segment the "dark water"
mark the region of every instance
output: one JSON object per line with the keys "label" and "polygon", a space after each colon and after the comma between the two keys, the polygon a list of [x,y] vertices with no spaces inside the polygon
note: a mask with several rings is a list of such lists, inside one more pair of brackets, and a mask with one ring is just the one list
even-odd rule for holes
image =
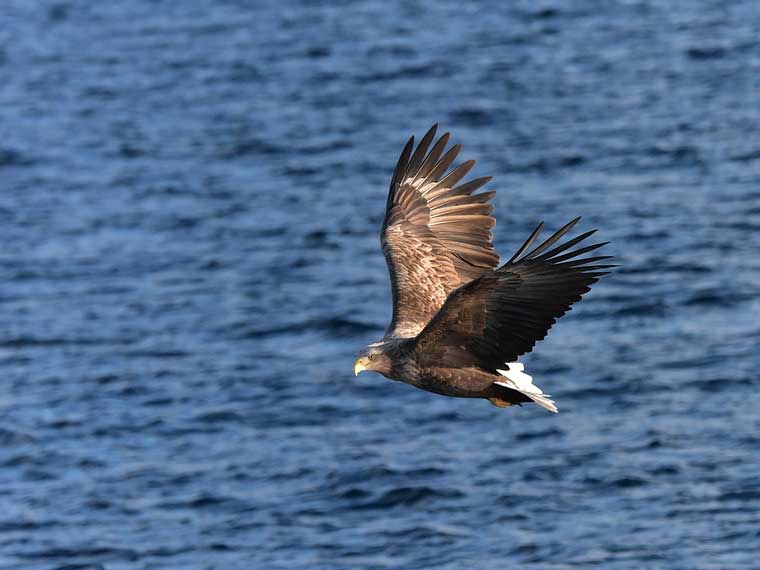
{"label": "dark water", "polygon": [[[497,3],[405,2],[393,8],[378,0],[318,7],[298,3],[3,1],[0,12],[0,569],[439,569],[484,568],[755,569],[760,551],[760,354],[760,9],[756,2]],[[389,175],[407,135],[420,133],[440,121],[479,163],[475,175],[496,175],[496,245],[510,255],[540,218],[553,228],[582,213],[585,228],[598,226],[623,267],[588,296],[525,361],[538,383],[558,398],[559,416],[534,407],[500,410],[484,402],[447,399],[351,371],[355,349],[382,335],[390,310],[386,271],[377,242]]]}

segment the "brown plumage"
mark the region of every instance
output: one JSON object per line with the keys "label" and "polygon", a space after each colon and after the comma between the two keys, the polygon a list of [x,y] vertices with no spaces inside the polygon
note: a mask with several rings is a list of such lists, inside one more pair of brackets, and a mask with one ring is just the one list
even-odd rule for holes
{"label": "brown plumage", "polygon": [[536,342],[544,338],[550,328],[612,265],[598,263],[610,256],[579,257],[606,244],[600,243],[570,250],[595,232],[595,229],[560,243],[580,218],[572,220],[540,245],[534,247],[544,224],[540,224],[507,263],[498,267],[499,257],[493,249],[491,229],[495,223],[489,201],[495,192],[473,193],[491,179],[481,178],[457,185],[475,164],[468,160],[447,173],[462,147],[458,144],[446,151],[450,134],[444,134],[432,145],[438,127],[433,126],[414,149],[413,137],[405,146],[392,177],[381,236],[382,249],[389,269],[393,302],[393,318],[384,338],[360,351],[354,371],[371,370],[435,393],[453,397],[485,398],[500,407],[533,401],[554,412],[554,402],[535,385],[517,361],[518,357],[532,350]]}

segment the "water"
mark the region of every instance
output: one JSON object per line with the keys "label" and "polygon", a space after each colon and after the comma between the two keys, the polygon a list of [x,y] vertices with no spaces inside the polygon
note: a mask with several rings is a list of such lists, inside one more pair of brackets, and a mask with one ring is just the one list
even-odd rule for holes
{"label": "water", "polygon": [[[756,3],[492,3],[474,7],[461,2],[339,4],[139,1],[114,3],[14,0],[0,5],[0,283],[0,569],[439,569],[482,568],[755,569],[760,551],[760,446],[758,441],[760,294],[760,14]],[[443,398],[351,371],[355,350],[382,335],[390,313],[389,288],[377,238],[389,176],[408,134],[419,134],[439,121],[478,163],[475,175],[494,174],[497,249],[508,257],[540,219],[553,229],[580,213],[584,228],[597,227],[622,266],[559,324],[526,363],[538,384],[557,397],[560,415],[534,407],[500,410],[484,402]]]}

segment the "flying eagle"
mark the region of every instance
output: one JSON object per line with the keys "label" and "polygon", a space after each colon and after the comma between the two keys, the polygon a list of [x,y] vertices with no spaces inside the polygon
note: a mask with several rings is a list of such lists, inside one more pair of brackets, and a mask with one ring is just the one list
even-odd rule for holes
{"label": "flying eagle", "polygon": [[393,304],[392,320],[382,340],[361,349],[354,365],[355,376],[366,369],[440,395],[468,398],[484,398],[500,408],[532,401],[553,412],[558,411],[553,400],[534,384],[517,358],[531,351],[536,342],[544,338],[555,321],[568,311],[612,265],[597,263],[612,256],[579,257],[606,244],[601,242],[569,251],[597,231],[592,230],[560,243],[581,218],[573,219],[540,245],[533,247],[544,225],[540,223],[509,261],[501,265],[492,244],[493,208],[488,202],[496,192],[473,193],[491,180],[486,176],[456,186],[476,163],[468,160],[447,173],[462,147],[458,144],[446,151],[450,133],[445,133],[432,145],[438,127],[434,125],[414,149],[414,137],[409,138],[392,175],[380,241],[390,274]]}

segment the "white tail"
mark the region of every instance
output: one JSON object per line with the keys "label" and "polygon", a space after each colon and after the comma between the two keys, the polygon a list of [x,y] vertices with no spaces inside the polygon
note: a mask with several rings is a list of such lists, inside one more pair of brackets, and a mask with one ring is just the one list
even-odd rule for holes
{"label": "white tail", "polygon": [[536,403],[546,409],[557,414],[558,410],[554,401],[537,386],[533,384],[532,377],[524,372],[524,365],[518,361],[512,363],[506,363],[508,370],[497,370],[497,372],[507,380],[500,382],[495,382],[495,384],[516,390],[528,397]]}

